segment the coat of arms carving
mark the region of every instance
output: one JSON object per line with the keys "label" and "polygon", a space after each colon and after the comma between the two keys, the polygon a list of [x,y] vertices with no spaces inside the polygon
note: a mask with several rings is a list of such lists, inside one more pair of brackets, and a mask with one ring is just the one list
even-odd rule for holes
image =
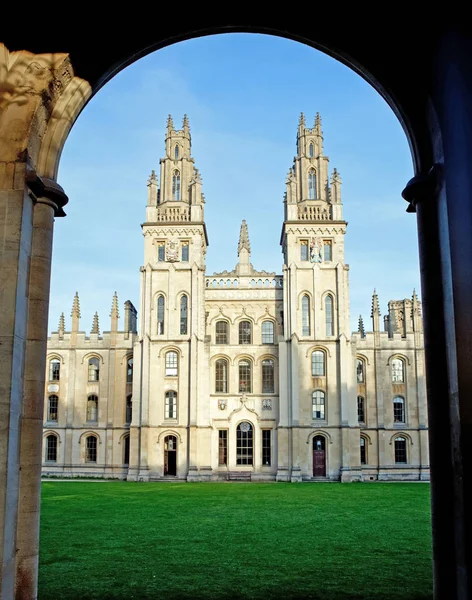
{"label": "coat of arms carving", "polygon": [[177,240],[175,239],[171,239],[167,241],[166,248],[166,261],[169,262],[175,262],[179,260],[179,244]]}

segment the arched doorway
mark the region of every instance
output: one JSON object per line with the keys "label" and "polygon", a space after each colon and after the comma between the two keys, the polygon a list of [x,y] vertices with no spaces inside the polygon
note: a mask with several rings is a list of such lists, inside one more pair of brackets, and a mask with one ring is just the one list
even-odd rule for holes
{"label": "arched doorway", "polygon": [[313,438],[313,477],[326,477],[326,461],[325,440],[325,436],[318,435]]}
{"label": "arched doorway", "polygon": [[164,443],[164,476],[177,476],[177,439],[174,435],[166,436]]}

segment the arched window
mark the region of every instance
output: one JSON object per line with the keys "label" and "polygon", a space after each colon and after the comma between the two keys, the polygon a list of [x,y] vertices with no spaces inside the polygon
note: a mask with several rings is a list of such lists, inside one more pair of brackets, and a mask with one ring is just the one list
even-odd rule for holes
{"label": "arched window", "polygon": [[94,436],[88,436],[85,441],[85,462],[93,463],[97,463],[97,438]]}
{"label": "arched window", "polygon": [[262,393],[274,393],[275,387],[275,376],[274,361],[271,359],[266,359],[262,361]]}
{"label": "arched window", "polygon": [[159,295],[157,302],[157,334],[160,335],[164,334],[164,328],[165,306],[165,300],[163,295]]}
{"label": "arched window", "polygon": [[360,461],[361,465],[363,465],[367,464],[367,440],[362,435],[360,438]]}
{"label": "arched window", "polygon": [[179,159],[179,147],[180,146],[176,145],[174,151],[174,159],[177,160]]}
{"label": "arched window", "polygon": [[177,393],[174,391],[168,391],[165,395],[165,419],[177,419]]}
{"label": "arched window", "polygon": [[60,379],[60,361],[57,359],[51,359],[49,363],[49,381],[59,381]]}
{"label": "arched window", "polygon": [[180,199],[180,174],[178,170],[175,170],[173,174],[172,185],[172,197],[174,201],[179,201]]}
{"label": "arched window", "polygon": [[396,396],[393,401],[393,407],[394,423],[405,423],[405,403],[404,398],[400,396]]}
{"label": "arched window", "polygon": [[310,300],[308,295],[304,295],[302,298],[302,336],[310,336]]}
{"label": "arched window", "polygon": [[127,365],[126,380],[127,383],[132,383],[133,379],[133,357],[129,357],[127,361]]}
{"label": "arched window", "polygon": [[99,359],[95,357],[92,358],[88,360],[88,381],[99,381]]}
{"label": "arched window", "polygon": [[356,362],[357,383],[365,383],[365,376],[364,361],[358,358],[357,357]]}
{"label": "arched window", "polygon": [[405,375],[404,362],[402,359],[396,358],[392,360],[392,383],[404,383],[405,379]]}
{"label": "arched window", "polygon": [[407,463],[407,448],[406,439],[403,437],[396,437],[394,443],[395,463]]}
{"label": "arched window", "polygon": [[220,359],[216,361],[215,368],[215,393],[228,393],[228,361],[224,359]]}
{"label": "arched window", "polygon": [[326,336],[334,336],[333,319],[333,300],[332,296],[328,294],[325,299],[325,314],[326,332]]}
{"label": "arched window", "polygon": [[314,169],[311,169],[308,174],[308,198],[311,199],[316,199],[316,173]]}
{"label": "arched window", "polygon": [[96,422],[98,417],[98,397],[95,395],[90,395],[87,399],[87,422]]}
{"label": "arched window", "polygon": [[45,460],[48,462],[57,462],[57,436],[51,434],[46,437]]}
{"label": "arched window", "polygon": [[248,360],[244,359],[239,362],[239,393],[252,393],[252,363]]}
{"label": "arched window", "polygon": [[237,442],[236,446],[237,454],[236,456],[237,460],[237,465],[253,465],[253,426],[248,422],[241,422],[237,428]]}
{"label": "arched window", "polygon": [[325,355],[323,351],[317,350],[312,353],[312,376],[314,377],[325,376]]}
{"label": "arched window", "polygon": [[262,322],[262,344],[274,344],[274,323],[271,321],[267,320]]}
{"label": "arched window", "polygon": [[252,327],[250,321],[241,321],[239,324],[239,344],[252,344]]}
{"label": "arched window", "polygon": [[177,352],[173,351],[168,351],[165,356],[165,376],[178,376],[178,357]]}
{"label": "arched window", "polygon": [[187,335],[188,323],[188,298],[186,295],[182,295],[180,303],[180,335]]}
{"label": "arched window", "polygon": [[325,393],[320,390],[315,390],[312,395],[312,413],[313,419],[325,419]]}
{"label": "arched window", "polygon": [[314,148],[313,143],[310,143],[309,146],[309,157],[312,158],[313,158],[314,154]]}
{"label": "arched window", "polygon": [[130,437],[131,436],[127,435],[123,438],[123,464],[125,465],[129,465],[130,447]]}
{"label": "arched window", "polygon": [[131,394],[127,396],[126,401],[126,410],[125,421],[127,424],[131,423],[132,419],[132,396]]}
{"label": "arched window", "polygon": [[357,396],[357,404],[358,422],[363,423],[365,423],[365,404],[364,397],[362,396]]}
{"label": "arched window", "polygon": [[58,421],[58,396],[56,395],[50,395],[48,398],[48,411],[47,420],[50,421]]}
{"label": "arched window", "polygon": [[227,344],[228,342],[228,323],[225,321],[218,321],[217,320],[215,329],[216,335],[216,344]]}

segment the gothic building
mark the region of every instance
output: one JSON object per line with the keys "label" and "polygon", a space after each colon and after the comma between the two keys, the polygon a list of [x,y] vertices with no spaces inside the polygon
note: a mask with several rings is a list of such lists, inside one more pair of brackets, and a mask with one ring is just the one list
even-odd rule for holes
{"label": "gothic building", "polygon": [[125,303],[124,331],[118,331],[118,301],[115,293],[112,304],[110,331],[100,334],[97,314],[89,336],[79,330],[80,309],[78,295],[74,298],[71,331],[65,331],[64,315],[49,339],[45,397],[43,474],[60,476],[101,476],[143,481],[173,478],[195,481],[238,479],[290,481],[429,479],[426,396],[421,308],[417,298],[390,302],[382,324],[376,292],[372,302],[372,332],[366,332],[360,317],[358,332],[350,333],[348,266],[343,252],[347,224],[343,219],[340,175],[324,155],[320,117],[310,129],[301,114],[297,135],[297,153],[287,178],[281,239],[283,258],[282,275],[256,270],[251,263],[251,247],[246,221],[242,223],[237,251],[238,261],[233,270],[207,276],[204,263],[208,244],[201,179],[191,154],[191,134],[186,116],[179,131],[168,118],[164,157],[160,161],[159,179],[153,171],[149,179],[145,222],[142,226],[145,258],[140,273],[139,329],[136,309],[129,301]]}

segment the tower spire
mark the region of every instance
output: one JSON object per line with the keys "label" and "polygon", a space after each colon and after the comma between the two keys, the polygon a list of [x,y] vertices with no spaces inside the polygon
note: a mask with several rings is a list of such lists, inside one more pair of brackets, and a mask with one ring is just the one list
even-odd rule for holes
{"label": "tower spire", "polygon": [[242,249],[246,249],[249,255],[251,253],[250,242],[249,238],[247,225],[245,220],[243,220],[241,225],[240,232],[238,247],[238,256],[240,256]]}

